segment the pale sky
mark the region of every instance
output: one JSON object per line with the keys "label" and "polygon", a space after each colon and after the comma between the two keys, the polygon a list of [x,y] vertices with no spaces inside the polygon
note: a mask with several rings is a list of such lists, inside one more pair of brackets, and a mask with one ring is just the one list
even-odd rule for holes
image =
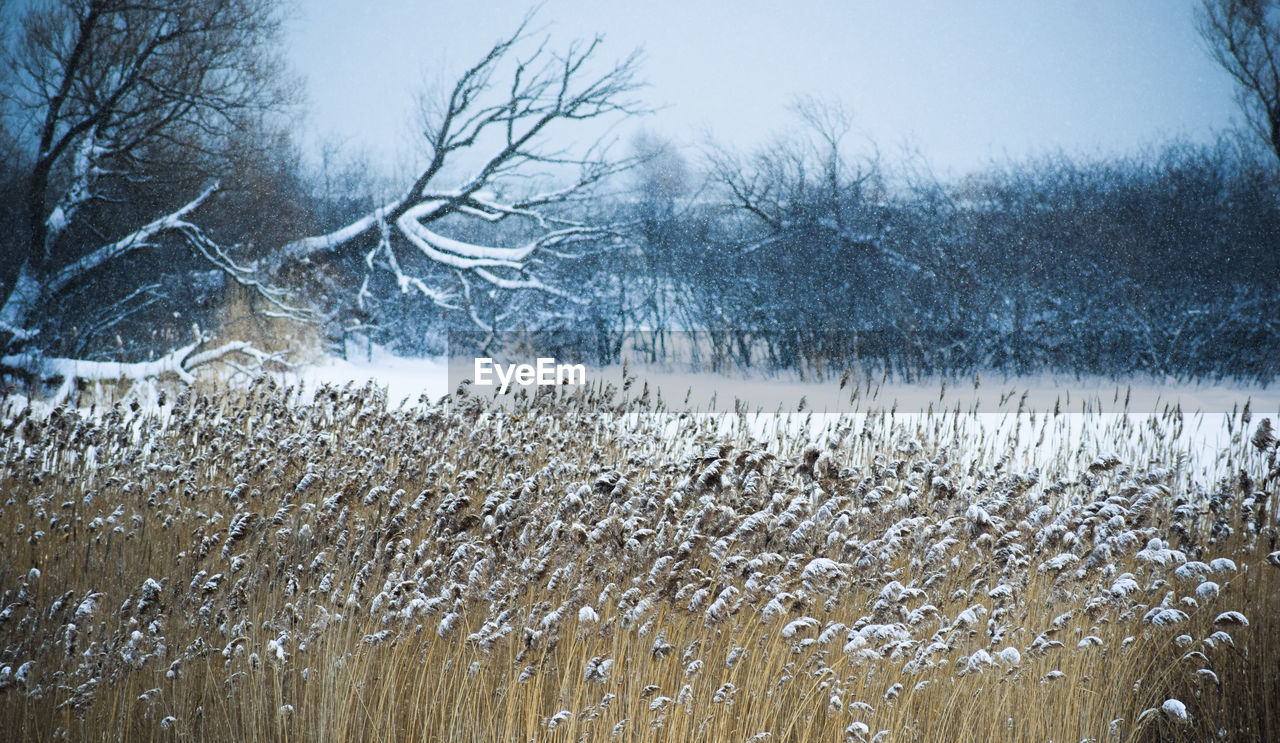
{"label": "pale sky", "polygon": [[[1204,52],[1192,19],[1196,0],[993,0],[884,2],[821,0],[710,2],[663,0],[630,3],[546,0],[535,20],[559,49],[574,39],[604,34],[602,59],[610,61],[643,47],[644,101],[662,110],[619,129],[624,141],[640,127],[689,145],[691,156],[708,131],[724,144],[749,149],[792,125],[786,106],[800,93],[839,100],[852,114],[860,135],[875,142],[886,160],[899,160],[905,143],[920,151],[940,175],[958,175],[997,160],[1058,151],[1088,154],[1124,153],[1177,136],[1202,141],[1240,121],[1230,80]],[[430,80],[451,80],[517,25],[530,3],[506,0],[471,3],[380,0],[357,4],[327,0],[305,0],[291,26],[291,60],[307,81],[310,103],[302,128],[304,142],[334,135],[386,162],[404,162],[410,155],[415,94]]]}

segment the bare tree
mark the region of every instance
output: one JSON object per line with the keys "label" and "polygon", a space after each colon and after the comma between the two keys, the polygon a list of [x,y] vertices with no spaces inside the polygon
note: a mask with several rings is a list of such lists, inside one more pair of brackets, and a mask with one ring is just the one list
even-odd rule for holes
{"label": "bare tree", "polygon": [[1240,105],[1251,126],[1280,160],[1280,3],[1275,0],[1203,0],[1199,15],[1199,30],[1213,57],[1235,79]]}
{"label": "bare tree", "polygon": [[[690,227],[690,206],[697,198],[690,198],[692,185],[690,169],[676,142],[649,132],[641,132],[632,143],[633,152],[639,160],[634,179],[636,234],[641,246],[633,272],[638,280],[633,295],[638,297],[639,305],[635,314],[639,325],[653,327],[655,344],[665,343],[664,330],[671,322],[671,313],[678,305],[670,288],[679,286],[687,277],[680,245],[694,242]],[[620,290],[627,291],[626,282],[620,282]]]}
{"label": "bare tree", "polygon": [[[286,311],[281,292],[261,281],[253,266],[241,262],[192,221],[195,213],[210,202],[220,187],[203,168],[235,129],[289,103],[293,94],[273,48],[282,22],[275,0],[187,0],[158,3],[135,0],[49,0],[27,11],[6,53],[11,78],[2,103],[17,142],[31,154],[23,158],[23,230],[2,252],[13,259],[0,269],[0,353],[18,351],[35,344],[52,302],[126,256],[166,245],[183,245],[202,260]],[[152,198],[159,210],[129,225],[144,209],[128,196],[153,178]],[[172,199],[183,187],[191,189],[182,198]]]}
{"label": "bare tree", "polygon": [[721,192],[727,208],[748,216],[758,229],[758,238],[741,247],[747,253],[774,246],[795,228],[809,226],[828,233],[837,240],[859,247],[877,251],[874,236],[849,224],[846,213],[850,203],[861,200],[876,188],[879,175],[877,155],[850,159],[844,142],[853,131],[852,118],[839,102],[801,96],[790,107],[802,126],[796,133],[748,156],[713,144],[705,151],[710,184]]}
{"label": "bare tree", "polygon": [[[748,364],[759,342],[772,362],[786,366],[813,353],[813,348],[846,342],[861,327],[892,322],[898,313],[895,301],[880,289],[896,279],[921,277],[929,270],[887,236],[883,186],[875,147],[855,155],[849,141],[856,130],[851,116],[839,102],[802,96],[790,108],[800,125],[768,146],[748,155],[712,145],[706,155],[709,181],[734,225],[714,269],[698,276],[702,284],[729,301],[710,304],[714,312],[700,323],[709,330],[722,329],[721,353]],[[731,274],[722,270],[725,261],[738,267]],[[778,293],[777,285],[788,286],[788,292]]]}
{"label": "bare tree", "polygon": [[[573,302],[586,301],[568,290],[544,281],[537,270],[541,259],[567,257],[584,244],[610,234],[610,228],[589,224],[568,210],[594,186],[633,163],[629,160],[611,160],[601,138],[586,148],[555,147],[546,135],[569,124],[640,112],[641,106],[630,97],[638,88],[636,54],[597,71],[600,38],[572,44],[562,52],[552,52],[545,41],[534,43],[527,16],[513,34],[495,43],[477,63],[465,70],[440,100],[430,100],[423,106],[426,163],[401,195],[336,231],[290,242],[276,254],[274,270],[321,281],[323,291],[338,301],[334,314],[367,308],[374,280],[390,278],[400,295],[421,297],[441,309],[465,311],[477,327],[493,331],[497,318],[482,311],[482,298],[504,293],[536,292]],[[525,238],[515,245],[479,244],[441,234],[451,216],[489,223],[518,222]],[[318,265],[354,254],[361,255],[359,289],[348,289],[328,278]],[[464,159],[475,165],[470,175],[447,187],[448,172]],[[522,183],[552,183],[548,176],[573,176],[543,190],[524,188],[522,195],[503,197],[504,192],[515,193]]]}

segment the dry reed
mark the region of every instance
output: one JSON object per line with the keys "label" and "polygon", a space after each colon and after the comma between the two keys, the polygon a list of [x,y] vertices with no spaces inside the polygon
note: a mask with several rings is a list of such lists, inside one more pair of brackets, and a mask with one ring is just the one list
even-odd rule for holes
{"label": "dry reed", "polygon": [[[1025,466],[1027,442],[983,440],[957,411],[908,419],[879,414],[838,420],[822,433],[802,428],[762,439],[748,421],[688,415],[614,389],[522,395],[500,404],[464,393],[407,410],[391,410],[376,388],[322,388],[312,395],[262,379],[246,389],[186,391],[149,408],[35,411],[9,405],[0,417],[0,724],[23,740],[672,740],[739,741],[1136,740],[1280,739],[1280,662],[1275,443],[1251,440],[1248,413],[1233,419],[1233,444],[1219,456],[1217,482],[1195,476],[1170,444],[1183,423],[1177,410],[1150,417],[1142,450],[1121,458],[1080,446],[1042,472]],[[1031,426],[1052,433],[1067,416],[1041,415]]]}

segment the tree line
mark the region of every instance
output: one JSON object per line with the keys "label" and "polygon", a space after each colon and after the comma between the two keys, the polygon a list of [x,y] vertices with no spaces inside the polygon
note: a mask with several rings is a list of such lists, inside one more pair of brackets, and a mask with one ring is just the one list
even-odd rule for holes
{"label": "tree line", "polygon": [[637,198],[624,209],[637,225],[637,250],[612,255],[607,273],[637,277],[600,294],[596,322],[612,321],[619,339],[626,316],[630,328],[698,328],[712,363],[839,371],[853,361],[906,376],[994,369],[1020,374],[1044,371],[1272,379],[1280,346],[1280,198],[1274,166],[1260,151],[1229,137],[1212,144],[1172,143],[1124,158],[1088,159],[1060,154],[1001,164],[945,184],[920,169],[881,166],[874,158],[847,165],[822,134],[811,140],[732,159],[717,151],[709,160],[707,181],[697,198],[683,200],[640,172]]}

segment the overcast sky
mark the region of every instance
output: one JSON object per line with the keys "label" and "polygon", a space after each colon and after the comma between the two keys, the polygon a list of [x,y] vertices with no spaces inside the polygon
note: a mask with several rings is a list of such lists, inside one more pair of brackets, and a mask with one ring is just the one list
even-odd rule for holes
{"label": "overcast sky", "polygon": [[[798,93],[837,99],[854,114],[855,125],[891,161],[908,145],[919,150],[939,173],[957,175],[994,160],[1062,150],[1092,154],[1122,153],[1173,137],[1204,140],[1238,121],[1230,80],[1204,53],[1194,23],[1195,0],[990,0],[889,2],[820,0],[711,2],[659,0],[631,3],[547,0],[536,17],[555,47],[599,32],[606,37],[602,55],[612,60],[643,47],[646,102],[662,110],[620,130],[624,139],[639,126],[694,146],[709,132],[726,144],[743,148],[759,144],[789,126],[787,105]],[[449,80],[517,25],[530,3],[502,0],[469,3],[386,0],[357,4],[335,0],[305,0],[291,26],[291,58],[308,83],[310,105],[303,129],[309,143],[333,135],[387,163],[409,157],[415,95],[429,80]]]}

